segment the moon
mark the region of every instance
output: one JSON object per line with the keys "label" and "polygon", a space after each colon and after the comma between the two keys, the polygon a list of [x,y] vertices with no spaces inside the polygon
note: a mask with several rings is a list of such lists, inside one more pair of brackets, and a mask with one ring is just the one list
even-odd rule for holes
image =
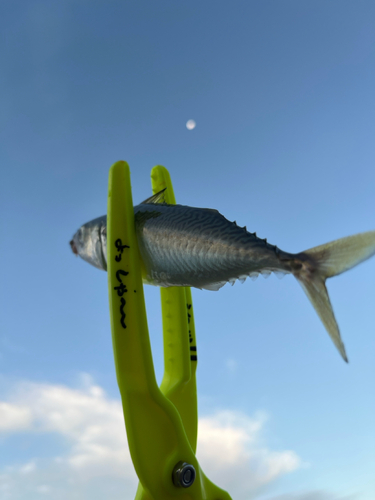
{"label": "moon", "polygon": [[189,119],[186,124],[186,128],[189,130],[193,130],[196,126],[196,122],[192,119]]}

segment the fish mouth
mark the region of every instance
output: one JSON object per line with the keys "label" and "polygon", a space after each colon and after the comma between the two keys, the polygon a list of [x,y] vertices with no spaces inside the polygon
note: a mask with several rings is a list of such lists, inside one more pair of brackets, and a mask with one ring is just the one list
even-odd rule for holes
{"label": "fish mouth", "polygon": [[69,243],[74,254],[78,256],[78,252],[77,248],[73,239],[69,242]]}

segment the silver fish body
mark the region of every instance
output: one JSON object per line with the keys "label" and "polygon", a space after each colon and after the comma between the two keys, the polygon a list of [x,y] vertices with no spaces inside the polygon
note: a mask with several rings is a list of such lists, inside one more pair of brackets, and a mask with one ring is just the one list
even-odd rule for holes
{"label": "silver fish body", "polygon": [[[285,252],[273,245],[231,222],[221,215],[217,210],[196,208],[179,205],[169,205],[157,202],[158,194],[134,208],[135,224],[138,243],[146,274],[143,278],[146,283],[158,286],[188,286],[218,291],[226,282],[234,283],[236,279],[243,281],[249,276],[254,279],[260,274],[268,275],[272,272],[279,274],[292,273],[301,285],[342,356],[347,362],[347,358],[325,284],[327,278],[337,275],[351,268],[375,254],[375,230],[341,239],[295,254]],[[76,233],[70,243],[74,253],[96,267],[107,270],[107,249],[106,216],[102,216],[82,226]]]}
{"label": "silver fish body", "polygon": [[[216,290],[228,282],[234,283],[236,279],[244,280],[249,276],[254,279],[261,273],[266,277],[272,272],[283,274],[291,272],[296,256],[282,251],[273,245],[240,227],[234,222],[230,222],[216,210],[195,208],[181,205],[149,204],[145,203],[134,207],[135,225],[139,248],[146,271],[145,283],[159,286],[190,286],[203,289]],[[81,257],[96,267],[106,270],[106,216],[102,216],[82,226],[73,238],[74,246]]]}
{"label": "silver fish body", "polygon": [[267,275],[273,271],[283,273],[290,272],[290,267],[287,263],[293,257],[270,244],[232,222],[230,222],[217,211],[210,209],[202,209],[179,205],[142,204],[135,207],[135,220],[136,232],[141,255],[147,272],[147,281],[158,286],[188,286],[213,290],[217,290],[227,282],[233,282],[237,279],[242,280],[249,276],[254,278],[260,273]]}

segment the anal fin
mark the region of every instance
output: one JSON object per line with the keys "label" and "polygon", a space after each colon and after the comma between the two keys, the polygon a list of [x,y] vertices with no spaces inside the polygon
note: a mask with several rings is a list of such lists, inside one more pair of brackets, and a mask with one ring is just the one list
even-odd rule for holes
{"label": "anal fin", "polygon": [[201,286],[202,289],[204,289],[212,291],[217,291],[224,286],[227,282],[228,281],[222,281],[220,282],[215,282],[204,285]]}

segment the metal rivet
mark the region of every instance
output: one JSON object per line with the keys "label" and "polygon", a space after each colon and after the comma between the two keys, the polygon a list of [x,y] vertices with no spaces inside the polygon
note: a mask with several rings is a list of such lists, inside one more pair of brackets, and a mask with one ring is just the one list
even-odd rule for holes
{"label": "metal rivet", "polygon": [[188,488],[193,484],[196,476],[196,472],[194,467],[190,464],[180,461],[182,462],[177,463],[173,470],[172,479],[175,486],[178,487]]}

